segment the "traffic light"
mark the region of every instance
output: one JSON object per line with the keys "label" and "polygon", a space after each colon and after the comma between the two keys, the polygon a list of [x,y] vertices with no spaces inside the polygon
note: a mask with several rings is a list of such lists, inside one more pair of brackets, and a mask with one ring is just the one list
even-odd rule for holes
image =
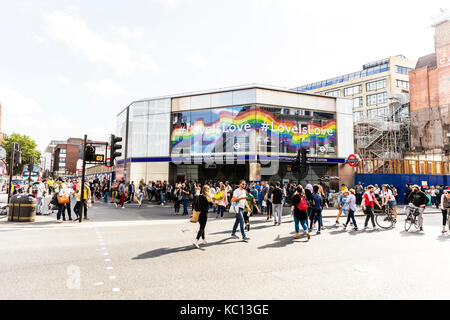
{"label": "traffic light", "polygon": [[110,157],[110,165],[111,167],[114,166],[114,160],[116,157],[120,157],[122,154],[123,153],[119,152],[116,151],[122,149],[122,145],[117,143],[122,141],[122,137],[116,137],[115,135],[111,135],[111,139],[110,144],[111,144]]}
{"label": "traffic light", "polygon": [[301,151],[301,170],[300,168],[301,173],[305,173],[307,170],[307,150],[304,148],[302,148]]}
{"label": "traffic light", "polygon": [[301,174],[305,173],[307,168],[307,162],[306,164],[307,157],[306,159],[307,150],[303,148],[302,148],[298,150],[296,159],[294,162],[292,166],[292,170]]}
{"label": "traffic light", "polygon": [[89,145],[85,147],[85,160],[86,162],[90,162],[95,161],[95,147]]}
{"label": "traffic light", "polygon": [[21,151],[19,150],[14,150],[14,164],[13,162],[14,167],[16,167],[20,165],[22,161],[21,160]]}
{"label": "traffic light", "polygon": [[34,157],[32,156],[30,156],[28,167],[28,169],[29,173],[33,172],[34,162]]}

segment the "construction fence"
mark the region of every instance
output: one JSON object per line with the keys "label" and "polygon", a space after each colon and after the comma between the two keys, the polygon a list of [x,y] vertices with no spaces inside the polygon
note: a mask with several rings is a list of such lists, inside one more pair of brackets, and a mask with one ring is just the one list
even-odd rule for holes
{"label": "construction fence", "polygon": [[412,160],[402,159],[377,159],[363,159],[356,168],[356,173],[361,174],[393,174],[438,175],[449,175],[450,171],[449,162],[447,161]]}

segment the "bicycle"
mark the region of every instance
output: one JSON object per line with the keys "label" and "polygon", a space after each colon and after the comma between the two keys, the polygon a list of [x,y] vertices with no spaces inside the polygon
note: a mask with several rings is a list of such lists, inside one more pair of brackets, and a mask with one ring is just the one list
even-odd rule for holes
{"label": "bicycle", "polygon": [[376,222],[379,227],[383,229],[389,229],[394,227],[396,222],[395,221],[392,208],[388,208],[387,205],[384,210],[376,214]]}
{"label": "bicycle", "polygon": [[[419,208],[410,208],[409,213],[409,217],[408,215],[405,221],[405,231],[409,231],[409,230],[413,224],[416,230],[419,229],[419,226],[417,218],[418,217],[420,213]],[[406,208],[405,209],[406,211]]]}

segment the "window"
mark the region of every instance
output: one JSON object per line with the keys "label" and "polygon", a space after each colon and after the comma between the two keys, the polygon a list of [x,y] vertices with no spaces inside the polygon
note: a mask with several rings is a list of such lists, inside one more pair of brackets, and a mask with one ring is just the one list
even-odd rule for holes
{"label": "window", "polygon": [[334,91],[326,92],[325,95],[335,97],[340,97],[340,90],[336,90]]}
{"label": "window", "polygon": [[356,97],[358,98],[354,98],[353,101],[353,107],[355,108],[362,107],[363,105],[363,98],[361,97]]}
{"label": "window", "polygon": [[366,98],[366,102],[367,106],[375,105],[380,104],[387,102],[387,93],[385,92],[376,94],[370,95],[369,94]]}
{"label": "window", "polygon": [[366,86],[366,91],[374,91],[380,89],[386,88],[386,79],[384,79],[382,80],[376,81],[367,83]]}
{"label": "window", "polygon": [[363,112],[361,111],[357,111],[359,112],[354,112],[354,122],[359,122],[357,121],[361,120],[362,116],[363,116]]}
{"label": "window", "polygon": [[66,158],[64,157],[60,157],[59,159],[59,163],[65,163],[66,162]]}
{"label": "window", "polygon": [[405,89],[409,89],[409,82],[407,81],[400,80],[396,80],[397,84],[397,87]]}
{"label": "window", "polygon": [[347,96],[361,93],[362,91],[362,86],[360,85],[355,86],[349,87],[344,89],[344,96]]}
{"label": "window", "polygon": [[402,74],[409,74],[409,72],[413,69],[411,68],[401,66],[396,66],[396,72]]}
{"label": "window", "polygon": [[60,149],[60,154],[66,154],[66,149]]}
{"label": "window", "polygon": [[387,114],[387,108],[385,107],[381,108],[369,109],[368,112],[368,118],[375,119],[373,118],[384,119]]}

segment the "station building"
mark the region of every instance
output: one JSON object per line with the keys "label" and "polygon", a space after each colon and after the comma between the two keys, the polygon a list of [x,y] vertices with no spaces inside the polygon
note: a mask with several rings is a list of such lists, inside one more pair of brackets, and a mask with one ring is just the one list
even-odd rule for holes
{"label": "station building", "polygon": [[[303,183],[307,181],[317,183],[321,177],[339,177],[342,183],[353,184],[354,169],[344,162],[354,152],[352,100],[338,97],[323,96],[263,85],[249,85],[138,100],[133,102],[117,115],[116,136],[122,137],[122,156],[116,161],[115,178],[137,182],[144,178],[145,182],[159,180],[173,182],[186,180],[201,181],[212,179],[234,182],[243,179],[250,181],[275,181],[286,182],[292,180]],[[291,168],[300,147],[307,149],[308,171],[300,175]]]}

